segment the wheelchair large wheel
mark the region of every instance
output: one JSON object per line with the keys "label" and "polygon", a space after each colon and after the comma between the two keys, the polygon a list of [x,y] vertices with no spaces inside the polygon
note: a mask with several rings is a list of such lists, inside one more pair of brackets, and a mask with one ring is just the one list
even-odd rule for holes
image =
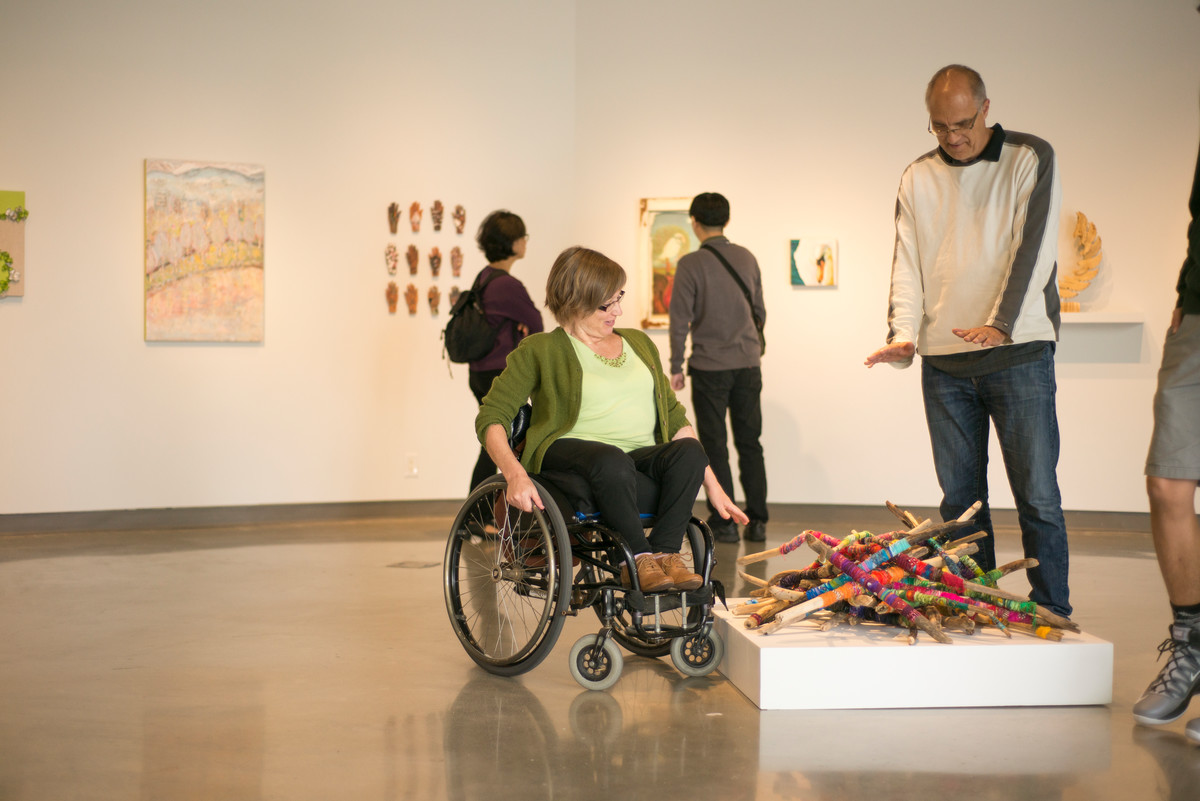
{"label": "wheelchair large wheel", "polygon": [[445,601],[453,630],[472,659],[490,673],[509,676],[524,673],[539,664],[552,650],[562,628],[569,598],[571,559],[565,524],[549,495],[535,483],[547,509],[527,513],[509,505],[505,499],[506,481],[498,475],[477,486],[453,522],[443,564]]}

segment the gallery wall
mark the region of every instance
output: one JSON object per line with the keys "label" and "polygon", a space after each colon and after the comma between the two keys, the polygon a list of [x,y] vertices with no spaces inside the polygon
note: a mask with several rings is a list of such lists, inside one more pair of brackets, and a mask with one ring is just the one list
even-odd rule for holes
{"label": "gallery wall", "polygon": [[[863,368],[864,357],[884,343],[896,188],[905,165],[934,146],[923,102],[925,83],[940,66],[960,61],[981,71],[992,102],[989,122],[1041,135],[1057,148],[1063,184],[1063,255],[1069,257],[1075,212],[1083,209],[1101,233],[1107,260],[1088,303],[1145,323],[1066,324],[1057,365],[1062,449],[1060,479],[1067,509],[1145,511],[1143,474],[1155,374],[1186,242],[1187,200],[1197,150],[1200,89],[1200,14],[1184,0],[1152,2],[1024,1],[1010,3],[864,2],[754,2],[731,7],[718,2],[641,3],[578,4],[577,211],[582,238],[601,243],[627,262],[636,258],[631,238],[638,197],[721,191],[732,200],[731,238],[755,251],[764,270],[769,346],[764,365],[765,448],[772,500],[846,504],[939,503],[920,395],[919,369]],[[837,237],[841,263],[838,289],[793,289],[788,282],[788,240],[806,236]],[[997,445],[989,476],[995,504],[1012,506]],[[651,6],[671,23],[647,24]]]}
{"label": "gallery wall", "polygon": [[[27,192],[26,297],[0,300],[1,513],[462,497],[473,460],[472,406],[463,368],[448,374],[436,341],[446,315],[386,313],[384,247],[456,245],[454,238],[387,233],[386,206],[438,200],[468,209],[465,276],[483,265],[469,238],[485,211],[504,206],[523,215],[533,237],[516,271],[540,304],[547,267],[561,247],[578,242],[601,248],[632,269],[627,322],[639,320],[645,299],[634,254],[638,199],[720,190],[734,203],[730,236],[756,251],[764,268],[770,347],[764,366],[765,439],[773,500],[781,502],[936,504],[916,370],[864,369],[861,359],[883,341],[895,190],[904,165],[932,145],[921,100],[926,79],[952,60],[977,66],[988,82],[992,122],[1041,134],[1059,151],[1065,216],[1082,208],[1101,230],[1109,273],[1096,304],[1142,322],[1067,325],[1058,365],[1064,503],[1068,509],[1144,511],[1141,476],[1157,360],[1185,242],[1186,201],[1200,128],[1200,17],[1186,0],[968,4],[951,18],[932,2],[587,2],[381,2],[178,5],[45,0],[0,11],[6,77],[0,88],[0,188]],[[142,337],[144,164],[146,157],[262,164],[266,175],[266,335],[263,344],[146,344]],[[812,235],[837,237],[842,271],[836,290],[794,290],[787,280],[787,240]],[[452,286],[446,266],[435,282],[423,262],[417,286]],[[1010,504],[997,457],[992,479],[999,505]]]}

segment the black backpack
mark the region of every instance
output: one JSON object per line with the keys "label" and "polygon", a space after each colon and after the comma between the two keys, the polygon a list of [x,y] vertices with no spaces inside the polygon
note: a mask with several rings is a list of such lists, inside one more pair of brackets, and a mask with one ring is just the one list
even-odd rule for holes
{"label": "black backpack", "polygon": [[450,318],[442,333],[444,355],[453,363],[467,363],[481,359],[491,351],[495,344],[497,329],[491,326],[486,319],[482,301],[483,292],[487,285],[505,271],[493,269],[492,273],[481,283],[482,270],[470,289],[460,294],[450,312]]}

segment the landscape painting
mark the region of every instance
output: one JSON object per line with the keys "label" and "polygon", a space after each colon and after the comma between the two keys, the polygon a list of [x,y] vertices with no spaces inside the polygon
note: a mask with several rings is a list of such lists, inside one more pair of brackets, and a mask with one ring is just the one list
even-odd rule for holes
{"label": "landscape painting", "polygon": [[260,166],[210,162],[145,160],[145,341],[262,342],[264,337],[264,169]]}

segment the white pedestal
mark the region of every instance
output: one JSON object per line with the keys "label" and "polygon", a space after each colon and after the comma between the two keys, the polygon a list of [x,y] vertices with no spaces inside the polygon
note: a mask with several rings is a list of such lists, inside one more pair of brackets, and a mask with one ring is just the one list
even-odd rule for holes
{"label": "white pedestal", "polygon": [[972,636],[952,634],[953,644],[940,644],[921,634],[915,646],[897,639],[900,629],[872,624],[840,626],[823,633],[811,623],[800,623],[766,636],[744,627],[742,619],[719,607],[715,627],[727,648],[720,670],[745,695],[761,709],[867,709],[1100,705],[1112,701],[1112,644],[1089,635],[1068,633],[1060,643],[1015,633],[1010,640],[994,628],[982,628]]}

